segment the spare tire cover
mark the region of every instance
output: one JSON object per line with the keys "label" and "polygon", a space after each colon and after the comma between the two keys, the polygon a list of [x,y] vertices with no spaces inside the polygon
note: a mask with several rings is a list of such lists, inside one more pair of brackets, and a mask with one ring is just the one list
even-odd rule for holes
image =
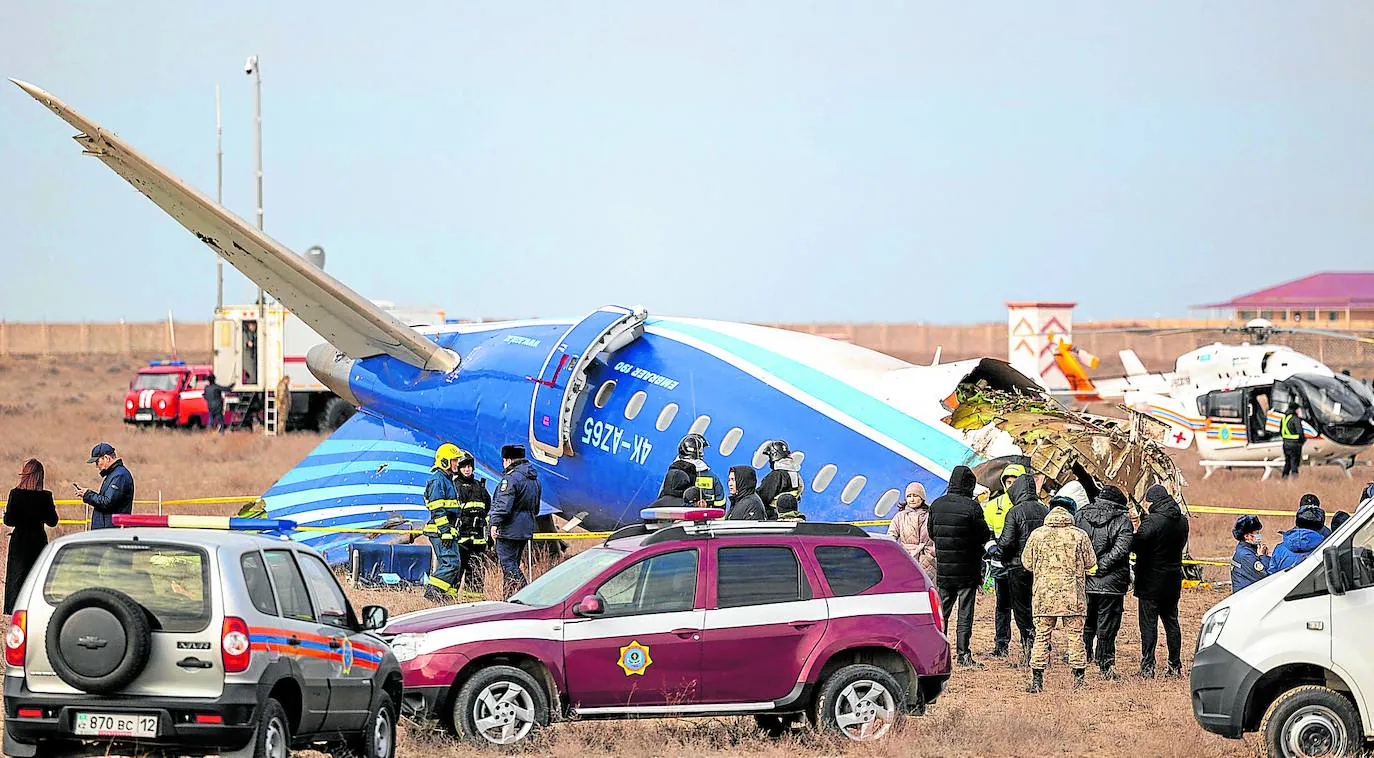
{"label": "spare tire cover", "polygon": [[114,693],[131,683],[146,668],[151,648],[151,629],[146,610],[127,594],[107,588],[88,588],[71,594],[58,605],[47,626],[45,648],[54,671],[64,682],[81,691],[103,694]]}

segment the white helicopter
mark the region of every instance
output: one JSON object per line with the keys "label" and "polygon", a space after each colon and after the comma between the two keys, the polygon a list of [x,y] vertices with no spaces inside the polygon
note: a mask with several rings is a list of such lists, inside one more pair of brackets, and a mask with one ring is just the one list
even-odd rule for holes
{"label": "white helicopter", "polygon": [[[1286,346],[1268,343],[1270,338],[1279,333],[1311,333],[1374,344],[1374,339],[1323,330],[1277,328],[1267,319],[1254,319],[1238,330],[1253,339],[1239,345],[1216,343],[1196,349],[1178,357],[1175,372],[1149,373],[1133,350],[1123,350],[1119,353],[1126,370],[1126,377],[1092,381],[1090,386],[1077,386],[1077,397],[1117,401],[1169,425],[1163,441],[1166,446],[1183,450],[1196,444],[1209,476],[1215,467],[1250,463],[1269,466],[1282,459],[1279,422],[1292,404],[1301,404],[1307,443],[1303,454],[1311,463],[1340,462],[1348,468],[1355,455],[1374,443],[1374,393],[1369,386],[1331,369],[1319,361]],[[1081,351],[1066,342],[1061,352],[1076,361]],[[1124,329],[1108,331],[1158,331],[1147,329]],[[1077,377],[1087,376],[1080,368]]]}

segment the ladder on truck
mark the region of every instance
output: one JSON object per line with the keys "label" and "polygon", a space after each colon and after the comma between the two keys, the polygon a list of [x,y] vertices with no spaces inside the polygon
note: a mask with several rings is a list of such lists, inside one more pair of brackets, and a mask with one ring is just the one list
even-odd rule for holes
{"label": "ladder on truck", "polygon": [[263,418],[264,434],[269,437],[285,431],[286,419],[278,415],[277,388],[284,374],[284,324],[285,309],[270,306],[263,309],[262,316],[259,322],[259,348],[260,372],[264,397],[264,413]]}

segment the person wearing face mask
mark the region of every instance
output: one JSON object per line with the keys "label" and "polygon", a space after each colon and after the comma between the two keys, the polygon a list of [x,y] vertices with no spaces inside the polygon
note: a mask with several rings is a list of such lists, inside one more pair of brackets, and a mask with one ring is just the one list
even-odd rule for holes
{"label": "person wearing face mask", "polygon": [[1262,540],[1262,525],[1260,519],[1253,515],[1244,515],[1237,518],[1233,527],[1233,535],[1238,542],[1231,561],[1231,580],[1233,593],[1243,589],[1269,575],[1272,563],[1268,546]]}
{"label": "person wearing face mask", "polygon": [[890,522],[888,532],[889,537],[899,542],[918,563],[933,583],[936,578],[936,564],[935,547],[928,528],[929,518],[929,508],[923,486],[917,482],[911,482],[906,487],[904,500]]}

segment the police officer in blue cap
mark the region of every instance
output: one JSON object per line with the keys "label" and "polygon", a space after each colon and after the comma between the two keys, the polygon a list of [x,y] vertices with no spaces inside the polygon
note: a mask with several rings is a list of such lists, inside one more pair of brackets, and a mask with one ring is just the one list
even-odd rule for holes
{"label": "police officer in blue cap", "polygon": [[114,526],[112,515],[131,513],[134,499],[134,482],[131,474],[110,444],[101,442],[92,449],[88,464],[95,464],[103,479],[98,492],[72,484],[77,497],[92,508],[90,529],[110,528]]}

